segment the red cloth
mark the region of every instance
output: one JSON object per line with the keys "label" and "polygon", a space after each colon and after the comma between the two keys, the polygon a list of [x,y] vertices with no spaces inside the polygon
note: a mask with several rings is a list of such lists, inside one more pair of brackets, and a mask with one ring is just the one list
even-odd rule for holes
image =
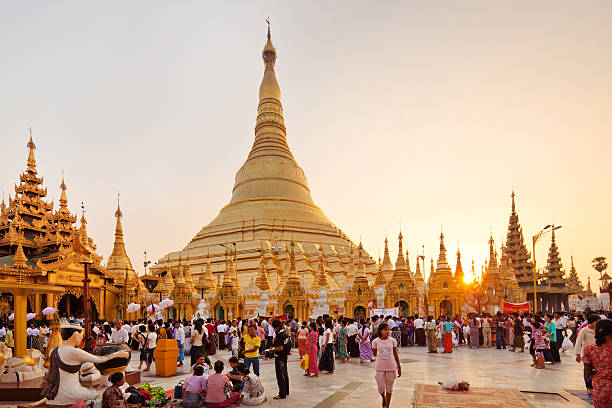
{"label": "red cloth", "polygon": [[451,353],[452,351],[453,346],[452,343],[452,334],[445,334],[443,335],[444,351],[446,353]]}

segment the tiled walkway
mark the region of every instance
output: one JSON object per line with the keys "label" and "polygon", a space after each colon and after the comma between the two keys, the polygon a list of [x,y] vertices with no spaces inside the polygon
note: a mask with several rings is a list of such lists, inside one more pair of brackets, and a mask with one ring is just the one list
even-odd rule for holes
{"label": "tiled walkway", "polygon": [[[489,387],[512,388],[522,391],[532,391],[536,393],[526,395],[535,407],[590,407],[564,390],[580,390],[584,388],[581,365],[577,363],[569,352],[562,354],[562,365],[547,366],[543,371],[529,367],[531,359],[528,353],[517,354],[495,348],[473,350],[463,347],[451,354],[428,354],[425,348],[400,348],[403,376],[396,381],[391,407],[411,407],[413,391],[417,383],[435,384],[444,380],[448,373],[454,373],[458,379],[467,381],[474,387]],[[289,360],[290,395],[286,401],[271,400],[277,392],[273,361],[261,360],[261,376],[269,402],[264,406],[275,407],[300,407],[335,408],[380,407],[380,398],[377,393],[373,365],[369,363],[360,364],[352,359],[346,364],[336,363],[336,374],[330,375],[322,374],[317,378],[304,377],[298,362],[297,349]],[[172,389],[180,379],[188,376],[189,368],[186,364],[176,377],[160,378],[148,373],[143,373],[142,381]],[[227,363],[229,353],[220,351],[212,360],[220,359]],[[131,364],[137,366],[137,353]]]}

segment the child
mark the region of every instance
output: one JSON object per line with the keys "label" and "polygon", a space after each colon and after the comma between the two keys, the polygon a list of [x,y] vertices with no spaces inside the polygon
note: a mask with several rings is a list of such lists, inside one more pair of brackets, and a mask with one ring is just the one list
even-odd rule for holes
{"label": "child", "polygon": [[238,359],[233,356],[229,359],[229,363],[232,370],[226,374],[232,383],[233,391],[238,392],[242,392],[243,385],[242,378],[237,370],[238,363]]}
{"label": "child", "polygon": [[546,341],[545,339],[542,324],[535,321],[533,334],[536,363],[535,368],[540,369],[545,369],[544,355],[544,351],[546,350]]}
{"label": "child", "polygon": [[231,329],[233,330],[230,333],[230,345],[232,353],[232,356],[236,358],[237,360],[239,357],[238,351],[239,349],[239,338],[235,329]]}
{"label": "child", "polygon": [[195,365],[192,376],[187,378],[184,383],[183,390],[183,407],[188,408],[198,408],[204,405],[204,401],[206,396],[206,389],[208,376],[204,376],[204,367],[200,365]]}
{"label": "child", "polygon": [[378,327],[378,337],[372,341],[372,346],[373,354],[377,357],[375,367],[376,373],[375,378],[377,383],[378,389],[383,401],[382,406],[386,408],[390,407],[390,402],[393,390],[393,386],[396,376],[395,372],[397,369],[397,377],[401,377],[401,368],[399,358],[397,351],[397,343],[395,339],[390,336],[389,324],[382,322]]}

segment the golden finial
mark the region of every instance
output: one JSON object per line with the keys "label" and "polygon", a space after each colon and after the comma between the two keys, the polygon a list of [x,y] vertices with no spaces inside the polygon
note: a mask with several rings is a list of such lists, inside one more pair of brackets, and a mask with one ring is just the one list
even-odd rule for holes
{"label": "golden finial", "polygon": [[122,213],[120,209],[120,192],[118,188],[117,191],[117,209],[115,213],[115,217],[122,217]]}
{"label": "golden finial", "polygon": [[268,31],[267,32],[267,37],[269,41],[271,39],[270,24],[270,19],[268,16],[266,19],[267,27]]}

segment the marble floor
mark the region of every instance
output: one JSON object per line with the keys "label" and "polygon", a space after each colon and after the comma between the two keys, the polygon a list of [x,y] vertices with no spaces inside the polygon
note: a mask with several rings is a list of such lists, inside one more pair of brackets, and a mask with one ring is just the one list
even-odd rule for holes
{"label": "marble floor", "polygon": [[[591,407],[565,390],[584,390],[582,365],[577,363],[570,352],[562,353],[562,363],[539,370],[530,367],[531,359],[528,353],[519,354],[493,348],[471,350],[463,346],[451,354],[428,354],[426,348],[408,347],[399,350],[403,374],[395,383],[391,407],[410,407],[416,383],[435,384],[444,380],[448,373],[453,373],[458,379],[467,381],[474,387],[488,387],[511,388],[526,392],[527,399],[535,407]],[[305,378],[299,366],[297,351],[295,349],[289,361],[290,393],[288,399],[281,401],[271,400],[278,390],[275,378],[273,360],[261,360],[261,377],[269,401],[264,405],[270,407],[363,408],[380,407],[380,399],[376,389],[373,363],[360,364],[352,358],[347,364],[337,363],[335,375],[322,374],[317,378]],[[178,381],[188,375],[190,368],[186,365],[180,368],[176,376],[165,378],[155,377],[153,367],[150,373],[142,373],[142,381],[161,386],[166,390],[174,388]],[[230,354],[224,350],[211,357],[213,361],[220,359],[227,363]],[[138,367],[138,355],[134,354],[131,366]]]}

